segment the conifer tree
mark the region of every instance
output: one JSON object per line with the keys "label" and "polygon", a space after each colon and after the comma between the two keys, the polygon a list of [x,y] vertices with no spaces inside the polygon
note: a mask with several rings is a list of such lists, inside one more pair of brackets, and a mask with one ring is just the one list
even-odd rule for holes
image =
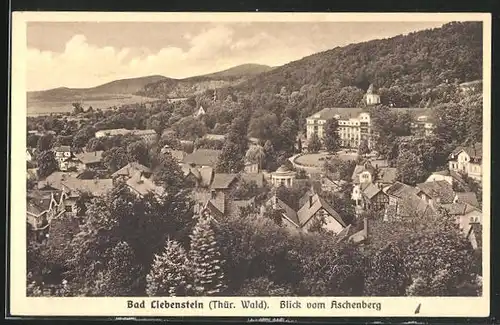
{"label": "conifer tree", "polygon": [[194,285],[194,289],[196,294],[201,296],[206,295],[216,295],[224,291],[225,287],[224,280],[224,274],[222,268],[222,260],[218,245],[215,238],[215,234],[211,226],[212,218],[206,213],[199,217],[197,223],[194,228],[191,236],[190,259],[191,265],[193,269]]}
{"label": "conifer tree", "polygon": [[182,296],[189,295],[191,287],[189,261],[186,253],[183,247],[176,241],[168,239],[162,255],[155,255],[150,271],[146,278],[147,283],[146,292],[149,296]]}

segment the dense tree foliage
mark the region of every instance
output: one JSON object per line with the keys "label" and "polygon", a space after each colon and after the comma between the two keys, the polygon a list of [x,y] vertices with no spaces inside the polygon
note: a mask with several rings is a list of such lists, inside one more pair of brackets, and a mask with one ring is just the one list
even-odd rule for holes
{"label": "dense tree foliage", "polygon": [[324,135],[323,142],[325,146],[326,150],[327,150],[332,153],[335,153],[340,147],[340,139],[338,133],[338,120],[334,118],[334,119],[327,120],[326,124],[324,128]]}
{"label": "dense tree foliage", "polygon": [[42,178],[43,178],[51,174],[58,169],[58,165],[56,160],[55,159],[54,152],[50,151],[42,151],[38,156],[37,161],[38,171],[38,176]]}
{"label": "dense tree foliage", "polygon": [[321,151],[322,144],[320,139],[316,133],[313,133],[310,137],[308,144],[308,151],[313,153],[317,153],[320,149]]}

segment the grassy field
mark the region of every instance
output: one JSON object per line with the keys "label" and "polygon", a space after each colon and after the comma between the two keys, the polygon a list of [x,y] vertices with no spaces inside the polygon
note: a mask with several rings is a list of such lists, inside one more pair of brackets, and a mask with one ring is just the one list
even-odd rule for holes
{"label": "grassy field", "polygon": [[[334,155],[324,152],[320,152],[322,153],[317,153],[305,154],[295,159],[295,162],[300,165],[311,167],[322,167],[325,160]],[[354,153],[347,153],[342,151],[337,153],[336,157],[345,160],[355,160],[357,155]]]}

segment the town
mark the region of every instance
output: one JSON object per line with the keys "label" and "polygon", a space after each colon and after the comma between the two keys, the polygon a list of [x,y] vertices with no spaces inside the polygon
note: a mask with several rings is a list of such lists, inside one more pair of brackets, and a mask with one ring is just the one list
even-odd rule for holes
{"label": "town", "polygon": [[352,105],[314,105],[303,111],[296,107],[306,91],[280,86],[267,105],[253,107],[230,89],[214,88],[180,101],[161,100],[110,108],[85,108],[75,101],[72,112],[28,117],[26,161],[27,165],[28,295],[146,296],[193,295],[290,296],[313,295],[480,295],[482,235],[482,80],[444,80],[436,86],[428,102],[423,94],[419,105],[402,105],[394,89],[384,88],[366,78],[358,88],[342,88]]}

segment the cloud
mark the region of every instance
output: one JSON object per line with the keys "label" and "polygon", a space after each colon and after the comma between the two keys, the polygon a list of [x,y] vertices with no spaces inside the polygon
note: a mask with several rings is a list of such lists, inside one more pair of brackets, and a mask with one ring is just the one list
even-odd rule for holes
{"label": "cloud", "polygon": [[67,41],[64,50],[60,53],[41,51],[35,48],[28,48],[27,65],[27,90],[40,90],[64,86],[77,88],[90,87],[118,79],[160,74],[168,77],[181,78],[209,73],[229,68],[238,65],[248,63],[257,63],[271,65],[280,65],[313,53],[314,50],[301,43],[288,43],[264,32],[245,38],[237,38],[233,29],[227,26],[220,25],[205,30],[195,35],[189,34],[182,35],[183,40],[188,42],[188,47],[184,49],[173,45],[166,46],[155,52],[143,47],[117,48],[108,46],[100,47],[90,44],[84,35],[76,35]]}

